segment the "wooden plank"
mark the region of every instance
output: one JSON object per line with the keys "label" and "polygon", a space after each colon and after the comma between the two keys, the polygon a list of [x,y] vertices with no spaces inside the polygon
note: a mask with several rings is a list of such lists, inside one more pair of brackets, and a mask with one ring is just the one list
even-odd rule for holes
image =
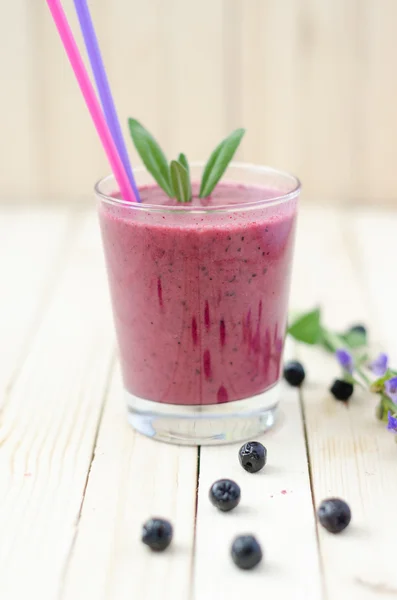
{"label": "wooden plank", "polygon": [[88,472],[114,349],[112,328],[96,219],[91,213],[84,222],[70,256],[56,285],[44,318],[30,346],[30,352],[17,379],[9,393],[1,414],[0,485],[0,562],[1,566],[0,597],[13,600],[29,595],[47,600],[56,598],[65,562],[74,537]]}
{"label": "wooden plank", "polygon": [[[310,454],[313,489],[316,507],[324,497],[340,496],[350,504],[353,516],[352,524],[344,534],[335,537],[319,527],[319,538],[328,599],[369,600],[382,594],[395,594],[397,589],[397,578],[390,550],[395,547],[394,533],[390,525],[394,517],[397,492],[397,468],[395,458],[395,445],[392,438],[374,417],[375,399],[357,390],[348,406],[337,402],[329,395],[328,388],[333,378],[340,373],[333,357],[326,356],[318,350],[300,347],[299,354],[307,367],[308,379],[303,391],[303,398]],[[341,328],[355,321],[368,322],[371,331],[376,331],[376,316],[371,318],[364,286],[360,285],[357,260],[352,261],[349,251],[350,239],[356,235],[343,214],[320,210],[302,214],[294,278],[293,297],[298,307],[308,308],[319,302],[325,306],[327,323],[331,326]],[[384,236],[374,215],[372,223],[374,234],[365,240],[370,252],[378,245],[383,244]],[[389,327],[395,330],[396,318],[390,312]],[[366,281],[372,287],[371,275],[365,263]],[[394,289],[384,284],[382,296]]]}
{"label": "wooden plank", "polygon": [[[227,0],[223,6],[224,17],[223,18],[223,68],[224,96],[223,108],[224,114],[223,122],[228,132],[237,128],[246,126],[243,117],[243,98],[244,94],[243,81],[243,42],[242,27],[245,3],[240,0]],[[236,159],[242,159],[243,155],[243,146],[236,155]]]}
{"label": "wooden plank", "polygon": [[[181,0],[143,2],[138,0],[95,1],[91,7],[124,130],[127,115],[134,114],[152,129],[171,157],[182,148],[194,159],[206,157],[218,138],[235,126],[247,126],[248,133],[239,155],[248,161],[268,163],[297,172],[305,183],[305,197],[343,203],[354,200],[396,202],[397,183],[393,165],[397,123],[393,104],[397,83],[396,69],[390,67],[396,44],[394,33],[396,6],[394,0],[334,0],[280,0],[222,0],[188,3]],[[0,158],[7,167],[0,174],[1,193],[14,198],[35,195],[37,200],[89,196],[95,179],[110,170],[44,1],[34,6],[25,0],[14,0],[6,8],[7,22],[19,24],[4,30],[1,63],[5,93],[2,98]],[[82,48],[72,0],[63,2]],[[10,154],[9,139],[16,142],[19,152]],[[138,160],[129,142],[134,165]],[[70,173],[65,171],[65,155]]]}
{"label": "wooden plank", "polygon": [[68,209],[43,210],[39,209],[22,211],[10,206],[1,208],[0,217],[0,293],[2,310],[0,316],[0,403],[3,403],[6,395],[12,385],[14,376],[22,364],[30,348],[31,339],[40,322],[55,281],[66,259],[70,241],[73,237],[76,223]]}
{"label": "wooden plank", "polygon": [[361,124],[358,119],[359,112],[357,108],[360,102],[357,81],[359,72],[358,61],[359,12],[363,4],[358,0],[336,0],[330,3],[325,0],[306,0],[301,8],[299,19],[300,27],[299,62],[294,65],[298,72],[300,86],[297,98],[290,96],[291,103],[298,102],[299,110],[297,116],[300,126],[299,130],[300,150],[303,160],[299,170],[299,175],[305,183],[305,194],[316,200],[320,195],[323,200],[334,202],[336,198],[341,200],[355,196],[354,182],[355,154],[359,146],[358,134]]}
{"label": "wooden plank", "polygon": [[2,196],[14,199],[30,195],[35,181],[34,117],[33,104],[34,91],[36,83],[31,59],[34,55],[33,41],[32,12],[32,4],[23,0],[14,0],[5,7],[5,11],[1,39],[2,51],[0,55],[0,69],[2,86],[0,120],[0,163],[2,167],[0,173],[0,188]]}
{"label": "wooden plank", "polygon": [[[197,449],[160,444],[135,433],[127,423],[125,407],[122,401],[122,389],[118,369],[113,378],[98,438],[98,442],[85,495],[77,539],[66,576],[62,600],[72,600],[83,597],[87,600],[128,600],[132,598],[151,600],[158,598],[166,600],[186,600],[190,597],[191,567],[193,547],[196,486]],[[150,552],[140,541],[141,525],[152,516],[161,516],[170,520],[174,527],[174,539],[171,547],[162,555]]]}
{"label": "wooden plank", "polygon": [[159,92],[161,96],[161,115],[164,131],[163,136],[166,141],[170,156],[175,156],[180,152],[185,152],[191,161],[206,160],[223,135],[227,133],[225,121],[225,103],[230,101],[225,95],[224,70],[224,52],[223,28],[227,18],[224,9],[225,3],[221,0],[203,0],[199,2],[187,2],[183,0],[170,0],[166,3],[160,2],[161,11],[160,16],[161,34],[159,38],[161,57],[159,64],[162,74],[161,78],[162,88]]}
{"label": "wooden plank", "polygon": [[[344,258],[346,234],[343,229],[344,218],[343,213],[339,213],[332,207],[325,208],[301,207],[299,217],[292,283],[292,297],[291,302],[294,310],[305,310],[317,302],[323,302],[328,324],[337,328],[346,325],[350,319],[359,321],[368,318],[368,308],[356,280],[348,255]],[[351,283],[348,278],[353,276],[356,285]],[[346,285],[349,293],[343,292]],[[343,322],[340,323],[342,309]]]}
{"label": "wooden plank", "polygon": [[[303,3],[292,0],[254,0],[243,3],[242,28],[242,88],[243,121],[248,130],[243,150],[245,159],[252,162],[257,161],[297,173],[303,179],[305,197],[313,199],[322,198],[333,202],[357,195],[356,185],[361,172],[356,155],[363,143],[370,146],[370,139],[362,137],[362,123],[359,118],[362,99],[358,93],[361,74],[359,32],[362,3],[355,0],[348,2],[340,0],[330,3],[325,0],[307,0]],[[330,178],[329,172],[338,174]]]}
{"label": "wooden plank", "polygon": [[[346,199],[395,203],[397,195],[397,177],[393,167],[397,124],[393,102],[397,87],[396,69],[390,67],[397,46],[394,31],[397,4],[392,0],[334,0],[253,0],[205,1],[198,3],[131,0],[95,1],[90,4],[125,132],[125,118],[133,113],[152,129],[171,157],[183,147],[192,158],[206,158],[210,149],[225,132],[236,126],[246,126],[248,131],[240,156],[251,162],[265,162],[297,172],[305,183],[305,197],[345,203]],[[4,50],[0,62],[5,92],[2,96],[0,158],[7,167],[0,172],[1,195],[14,198],[35,196],[36,200],[89,196],[95,179],[110,170],[44,1],[34,6],[25,0],[15,0],[6,7],[6,20],[18,26],[5,28],[2,40]],[[71,0],[63,2],[82,48],[81,39]],[[18,146],[18,152],[10,152],[10,139]],[[134,164],[138,161],[130,143]],[[65,155],[68,159],[68,172],[65,168]]]}
{"label": "wooden plank", "polygon": [[248,130],[241,148],[242,159],[246,162],[266,162],[267,158],[264,154],[262,148],[262,140],[263,80],[262,56],[260,60],[254,58],[262,54],[259,13],[262,0],[253,0],[248,3],[244,2],[242,6],[241,27],[241,101],[241,126]]}
{"label": "wooden plank", "polygon": [[373,312],[376,316],[376,330],[371,333],[375,341],[383,345],[383,350],[388,352],[393,363],[397,365],[397,339],[395,333],[396,309],[395,305],[396,293],[396,286],[390,267],[390,261],[394,260],[396,253],[397,213],[386,211],[382,212],[375,209],[368,209],[355,213],[346,220],[344,226],[345,231],[351,240],[351,250],[354,254],[358,268],[358,274],[366,291],[366,296]]}
{"label": "wooden plank", "polygon": [[389,57],[396,57],[396,40],[394,24],[397,16],[397,6],[394,0],[369,0],[361,4],[362,58],[360,65],[361,78],[359,90],[362,99],[359,104],[360,130],[358,134],[360,163],[356,170],[356,184],[359,190],[358,195],[376,203],[387,201],[396,207],[397,189],[397,174],[394,167],[394,158],[396,154],[397,122],[394,99],[397,93],[397,75],[394,60],[391,64]]}
{"label": "wooden plank", "polygon": [[[266,595],[274,600],[289,598],[296,600],[319,600],[323,598],[306,452],[298,394],[295,390],[284,385],[282,392],[282,414],[279,424],[271,431],[259,438],[268,450],[268,463],[260,473],[254,475],[245,472],[239,464],[238,451],[240,444],[228,446],[201,448],[198,503],[194,590],[194,600],[213,600],[225,597],[229,600],[254,597],[262,590],[266,590]],[[237,534],[253,533],[262,544],[264,552],[263,564],[252,572],[243,572],[236,568],[230,557],[230,548],[232,540]],[[241,486],[242,498],[239,506],[230,513],[220,513],[209,503],[208,492],[211,484],[219,478],[231,478]]]}
{"label": "wooden plank", "polygon": [[[38,184],[40,191],[40,200],[46,199],[51,201],[54,197],[61,201],[75,199],[80,202],[82,197],[92,197],[95,182],[108,168],[102,147],[57,32],[45,2],[39,2],[35,8],[35,44],[37,56],[37,70],[36,75],[39,87],[36,99],[36,140],[37,150],[40,154],[40,163],[38,167]],[[86,54],[72,0],[64,3],[64,7],[84,58]]]}
{"label": "wooden plank", "polygon": [[243,158],[248,162],[257,162],[302,173],[304,167],[301,163],[302,152],[300,91],[301,75],[299,66],[302,60],[302,49],[299,44],[301,6],[294,0],[251,0],[242,4],[241,33],[242,37],[241,48],[242,55],[241,60],[242,126],[247,127],[247,135],[242,147]]}
{"label": "wooden plank", "polygon": [[[169,91],[164,87],[167,70],[163,63],[163,39],[165,32],[159,19],[161,1],[142,2],[141,0],[114,0],[110,3],[105,0],[92,5],[92,14],[98,33],[108,74],[127,146],[131,154],[132,163],[136,166],[142,162],[138,156],[129,137],[127,122],[128,117],[138,118],[162,143],[168,141],[163,138],[162,126],[164,113],[161,109],[164,98]],[[110,168],[104,163],[105,172]]]}

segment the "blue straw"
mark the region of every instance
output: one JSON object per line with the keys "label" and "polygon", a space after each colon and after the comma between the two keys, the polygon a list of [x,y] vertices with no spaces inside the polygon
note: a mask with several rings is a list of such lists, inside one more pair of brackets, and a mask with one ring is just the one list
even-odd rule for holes
{"label": "blue straw", "polygon": [[87,0],[74,0],[74,2],[85,44],[91,65],[102,106],[109,129],[111,133],[137,201],[140,202],[140,196],[134,178],[121,128],[102,57],[90,12],[87,4]]}

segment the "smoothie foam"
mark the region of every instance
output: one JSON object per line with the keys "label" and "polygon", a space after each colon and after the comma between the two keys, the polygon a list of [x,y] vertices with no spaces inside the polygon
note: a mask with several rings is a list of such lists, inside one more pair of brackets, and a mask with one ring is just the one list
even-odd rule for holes
{"label": "smoothie foam", "polygon": [[[146,400],[183,405],[207,405],[233,401],[253,396],[271,387],[279,378],[286,325],[287,309],[296,217],[296,200],[274,205],[264,203],[252,211],[243,204],[273,198],[281,194],[270,189],[221,183],[209,200],[193,199],[193,207],[212,209],[203,214],[182,206],[180,211],[166,209],[177,206],[156,185],[140,189],[143,205],[135,210],[113,202],[100,202],[99,213],[124,382],[127,391]],[[164,208],[160,211],[144,210],[148,204]],[[224,205],[231,207],[230,211],[211,210]]]}

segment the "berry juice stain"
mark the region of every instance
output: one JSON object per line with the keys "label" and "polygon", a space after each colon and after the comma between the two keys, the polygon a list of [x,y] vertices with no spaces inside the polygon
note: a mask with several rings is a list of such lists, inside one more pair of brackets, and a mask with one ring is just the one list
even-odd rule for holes
{"label": "berry juice stain", "polygon": [[191,328],[193,345],[196,346],[198,342],[198,335],[197,322],[196,317],[193,317],[192,320]]}
{"label": "berry juice stain", "polygon": [[263,357],[263,373],[266,377],[269,372],[270,367],[271,351],[271,341],[270,332],[268,328],[267,327],[264,340]]}
{"label": "berry juice stain", "polygon": [[258,310],[258,323],[260,324],[262,316],[262,310],[263,306],[262,299],[259,301]]}
{"label": "berry juice stain", "polygon": [[226,337],[226,327],[224,319],[223,318],[220,322],[220,343],[222,347],[225,345]]}
{"label": "berry juice stain", "polygon": [[162,284],[160,276],[157,281],[157,290],[160,307],[163,307],[163,301],[162,288]]}
{"label": "berry juice stain", "polygon": [[243,341],[248,343],[248,345],[250,344],[251,336],[251,310],[250,308],[247,314],[247,315],[243,321]]}
{"label": "berry juice stain", "polygon": [[259,324],[255,333],[253,337],[251,342],[250,349],[256,354],[260,353],[261,347],[260,331]]}
{"label": "berry juice stain", "polygon": [[228,402],[228,393],[225,387],[223,385],[218,389],[217,396],[217,403],[224,403]]}
{"label": "berry juice stain", "polygon": [[207,300],[205,304],[204,318],[205,326],[207,330],[207,332],[210,328],[210,313],[209,304]]}
{"label": "berry juice stain", "polygon": [[211,355],[209,350],[207,348],[204,353],[203,358],[203,362],[205,378],[208,380],[212,377],[211,360]]}

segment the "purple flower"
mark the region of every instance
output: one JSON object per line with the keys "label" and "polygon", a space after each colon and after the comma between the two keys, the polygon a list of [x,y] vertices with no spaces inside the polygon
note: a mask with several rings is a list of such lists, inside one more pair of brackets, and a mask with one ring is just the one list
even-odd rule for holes
{"label": "purple flower", "polygon": [[376,375],[380,377],[384,375],[386,372],[388,368],[388,355],[384,353],[380,353],[378,357],[373,361],[369,364],[369,369]]}
{"label": "purple flower", "polygon": [[352,374],[354,366],[354,363],[352,355],[347,350],[343,349],[338,349],[336,352],[336,357],[338,361],[344,370]]}
{"label": "purple flower", "polygon": [[385,392],[389,398],[393,401],[393,403],[397,404],[397,376],[386,381],[384,385],[385,391]]}
{"label": "purple flower", "polygon": [[393,416],[392,415],[390,411],[388,413],[388,420],[387,429],[392,432],[397,433],[397,417]]}

